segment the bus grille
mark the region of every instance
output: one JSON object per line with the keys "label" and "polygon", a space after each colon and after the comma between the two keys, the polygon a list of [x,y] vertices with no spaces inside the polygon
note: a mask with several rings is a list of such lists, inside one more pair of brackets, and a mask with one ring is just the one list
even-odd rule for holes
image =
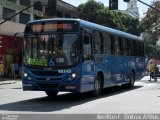
{"label": "bus grille", "polygon": [[58,76],[62,75],[62,73],[58,73],[58,71],[30,71],[34,74],[40,76]]}
{"label": "bus grille", "polygon": [[58,88],[58,84],[39,84],[38,83],[39,87],[46,89],[44,88],[48,89],[46,88],[50,89],[54,89]]}
{"label": "bus grille", "polygon": [[49,81],[56,81],[63,80],[60,78],[49,78],[50,79],[48,80],[48,78],[41,78],[37,78],[37,80],[41,80]]}

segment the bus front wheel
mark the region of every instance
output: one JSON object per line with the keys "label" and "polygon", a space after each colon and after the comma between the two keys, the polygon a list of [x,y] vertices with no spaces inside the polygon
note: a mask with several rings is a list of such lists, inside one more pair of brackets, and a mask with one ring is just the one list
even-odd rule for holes
{"label": "bus front wheel", "polygon": [[95,80],[94,86],[94,90],[93,90],[92,94],[94,97],[98,97],[101,93],[102,89],[102,82],[100,77],[98,75]]}
{"label": "bus front wheel", "polygon": [[55,98],[57,96],[58,92],[56,91],[45,91],[45,92],[48,96],[50,98]]}

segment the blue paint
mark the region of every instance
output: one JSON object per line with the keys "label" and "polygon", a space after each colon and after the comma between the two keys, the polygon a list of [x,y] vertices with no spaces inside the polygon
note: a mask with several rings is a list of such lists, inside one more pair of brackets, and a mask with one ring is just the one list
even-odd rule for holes
{"label": "blue paint", "polygon": [[[83,52],[84,51],[80,52],[79,60],[78,64],[77,64],[73,66],[63,67],[64,66],[55,67],[55,60],[53,59],[49,59],[48,64],[50,68],[38,68],[23,66],[23,72],[28,74],[28,76],[26,77],[22,77],[23,86],[23,90],[27,90],[44,91],[48,90],[53,91],[63,91],[78,92],[83,92],[90,91],[94,89],[94,81],[96,76],[100,73],[102,73],[103,83],[103,87],[105,88],[106,87],[113,86],[129,82],[129,78],[133,69],[135,72],[135,76],[138,80],[139,79],[141,78],[145,68],[145,61],[144,57],[130,56],[115,55],[99,54],[92,54],[92,58],[91,59],[87,61],[83,61]],[[73,19],[64,19],[61,18],[57,19],[52,19],[44,20],[45,21],[49,22],[56,21],[77,21],[79,24],[79,26],[83,26],[89,29],[91,34],[94,29],[105,32],[120,36],[121,37],[125,37],[138,41],[143,41],[142,39],[137,36],[133,35],[123,32],[106,27],[85,21],[81,20]],[[59,73],[57,72],[62,69],[68,71],[65,69],[70,69],[71,72],[67,73]],[[29,24],[33,24],[38,22],[42,22],[43,20],[39,20],[37,21],[29,22]],[[80,31],[76,31],[79,36],[79,41],[80,39]],[[76,74],[76,78],[72,78],[72,74]],[[29,80],[28,77],[32,77],[32,80]]]}

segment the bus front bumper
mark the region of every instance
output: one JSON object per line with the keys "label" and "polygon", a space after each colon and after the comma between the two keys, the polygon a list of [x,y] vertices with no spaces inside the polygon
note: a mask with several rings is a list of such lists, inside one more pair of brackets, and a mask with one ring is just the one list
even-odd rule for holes
{"label": "bus front bumper", "polygon": [[33,91],[61,91],[76,92],[80,92],[80,79],[77,79],[73,81],[62,82],[64,81],[58,82],[47,82],[27,81],[22,79],[23,90],[26,91],[30,91],[28,90]]}

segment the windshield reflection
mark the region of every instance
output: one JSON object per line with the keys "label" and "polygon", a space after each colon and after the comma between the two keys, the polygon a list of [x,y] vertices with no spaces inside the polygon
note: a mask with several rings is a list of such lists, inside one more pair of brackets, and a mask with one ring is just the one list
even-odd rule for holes
{"label": "windshield reflection", "polygon": [[78,63],[79,55],[79,50],[78,35],[76,34],[65,34],[60,33],[60,34],[42,35],[33,35],[27,36],[25,37],[24,46],[24,63],[25,65],[36,66],[52,67],[55,66],[63,66],[63,67],[77,64]]}

